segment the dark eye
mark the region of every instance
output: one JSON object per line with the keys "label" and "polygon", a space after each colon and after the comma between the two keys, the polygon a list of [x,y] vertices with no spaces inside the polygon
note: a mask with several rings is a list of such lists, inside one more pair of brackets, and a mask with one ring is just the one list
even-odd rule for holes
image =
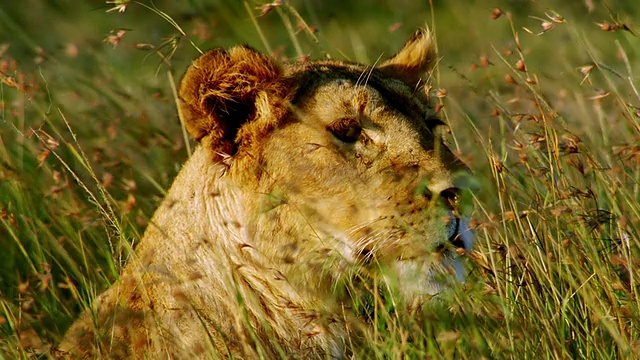
{"label": "dark eye", "polygon": [[354,143],[359,139],[362,129],[360,122],[354,118],[343,118],[330,124],[327,128],[333,135],[341,141],[348,143]]}

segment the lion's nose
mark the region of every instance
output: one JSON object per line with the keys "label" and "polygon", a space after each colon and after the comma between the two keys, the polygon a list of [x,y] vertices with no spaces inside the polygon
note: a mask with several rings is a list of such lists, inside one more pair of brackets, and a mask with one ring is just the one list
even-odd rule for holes
{"label": "lion's nose", "polygon": [[[430,201],[435,200],[439,200],[443,202],[446,207],[453,211],[456,216],[460,216],[457,214],[458,210],[458,205],[460,197],[461,189],[454,187],[449,187],[439,191],[432,191],[426,187],[420,190],[421,195]],[[438,197],[434,197],[435,194]]]}
{"label": "lion's nose", "polygon": [[451,209],[455,212],[457,212],[458,208],[459,198],[461,190],[458,188],[454,187],[450,187],[445,189],[440,192],[440,196]]}
{"label": "lion's nose", "polygon": [[450,234],[449,239],[450,243],[457,248],[466,249],[466,245],[464,240],[461,236],[460,225],[461,220],[458,212],[460,195],[461,191],[458,187],[450,187],[440,191],[439,196],[451,211],[451,218],[449,226],[450,229],[449,234]]}

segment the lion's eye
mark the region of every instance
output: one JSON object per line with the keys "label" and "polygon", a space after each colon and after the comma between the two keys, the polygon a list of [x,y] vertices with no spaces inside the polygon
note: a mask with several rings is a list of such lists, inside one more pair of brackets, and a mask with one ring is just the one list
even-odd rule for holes
{"label": "lion's eye", "polygon": [[342,141],[346,143],[351,143],[356,142],[359,138],[362,131],[362,127],[360,123],[357,119],[353,118],[343,118],[339,120],[334,122],[327,127],[330,132],[337,138]]}

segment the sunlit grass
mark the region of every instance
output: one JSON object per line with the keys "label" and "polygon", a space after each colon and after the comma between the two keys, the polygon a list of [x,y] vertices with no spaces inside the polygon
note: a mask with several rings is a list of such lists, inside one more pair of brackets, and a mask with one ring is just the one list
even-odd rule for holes
{"label": "sunlit grass", "polygon": [[[373,63],[382,52],[393,53],[414,28],[428,24],[436,31],[441,59],[433,78],[432,100],[450,126],[449,142],[470,165],[483,189],[476,194],[474,215],[478,241],[468,260],[469,281],[423,306],[393,303],[383,289],[372,289],[373,297],[356,297],[355,311],[369,324],[353,346],[357,358],[586,358],[632,358],[640,356],[638,285],[640,226],[640,100],[638,80],[640,50],[632,21],[639,12],[623,3],[613,7],[583,4],[504,4],[499,12],[481,2],[434,6],[404,2],[407,11],[389,12],[392,2],[363,6],[349,16],[335,9],[341,3],[313,6],[304,1],[282,4],[267,2],[192,4],[116,2],[99,9],[68,5],[66,11],[55,10],[53,3],[35,1],[61,21],[55,38],[33,27],[39,21],[0,5],[0,31],[13,37],[0,37],[0,291],[0,351],[7,358],[23,358],[45,353],[58,341],[71,322],[116,276],[188,152],[177,118],[170,77],[179,78],[188,61],[202,49],[245,42],[286,59],[329,56]],[[67,27],[69,14],[83,14],[74,22],[80,30]]]}

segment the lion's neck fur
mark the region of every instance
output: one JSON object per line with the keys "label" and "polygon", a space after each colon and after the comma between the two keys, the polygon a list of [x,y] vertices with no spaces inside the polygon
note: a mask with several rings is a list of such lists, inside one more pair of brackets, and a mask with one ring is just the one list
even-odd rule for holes
{"label": "lion's neck fur", "polygon": [[[222,330],[227,338],[239,344],[251,344],[251,336],[266,337],[261,346],[273,342],[285,347],[308,348],[312,352],[316,350],[338,352],[339,345],[334,340],[344,337],[336,319],[324,319],[318,299],[294,290],[279,267],[262,254],[257,242],[268,243],[274,239],[257,239],[256,219],[249,217],[249,208],[255,206],[225,164],[212,164],[209,151],[200,147],[194,153],[176,179],[164,202],[153,218],[144,237],[156,239],[157,242],[143,241],[136,251],[137,257],[131,261],[140,265],[135,267],[140,271],[156,273],[153,280],[167,283],[154,286],[159,289],[158,296],[167,308],[192,307],[205,322],[210,333]],[[162,239],[172,246],[162,246],[156,243]],[[176,328],[184,329],[185,324],[175,323]],[[163,264],[162,269],[153,264]],[[234,324],[228,321],[234,317]]]}

